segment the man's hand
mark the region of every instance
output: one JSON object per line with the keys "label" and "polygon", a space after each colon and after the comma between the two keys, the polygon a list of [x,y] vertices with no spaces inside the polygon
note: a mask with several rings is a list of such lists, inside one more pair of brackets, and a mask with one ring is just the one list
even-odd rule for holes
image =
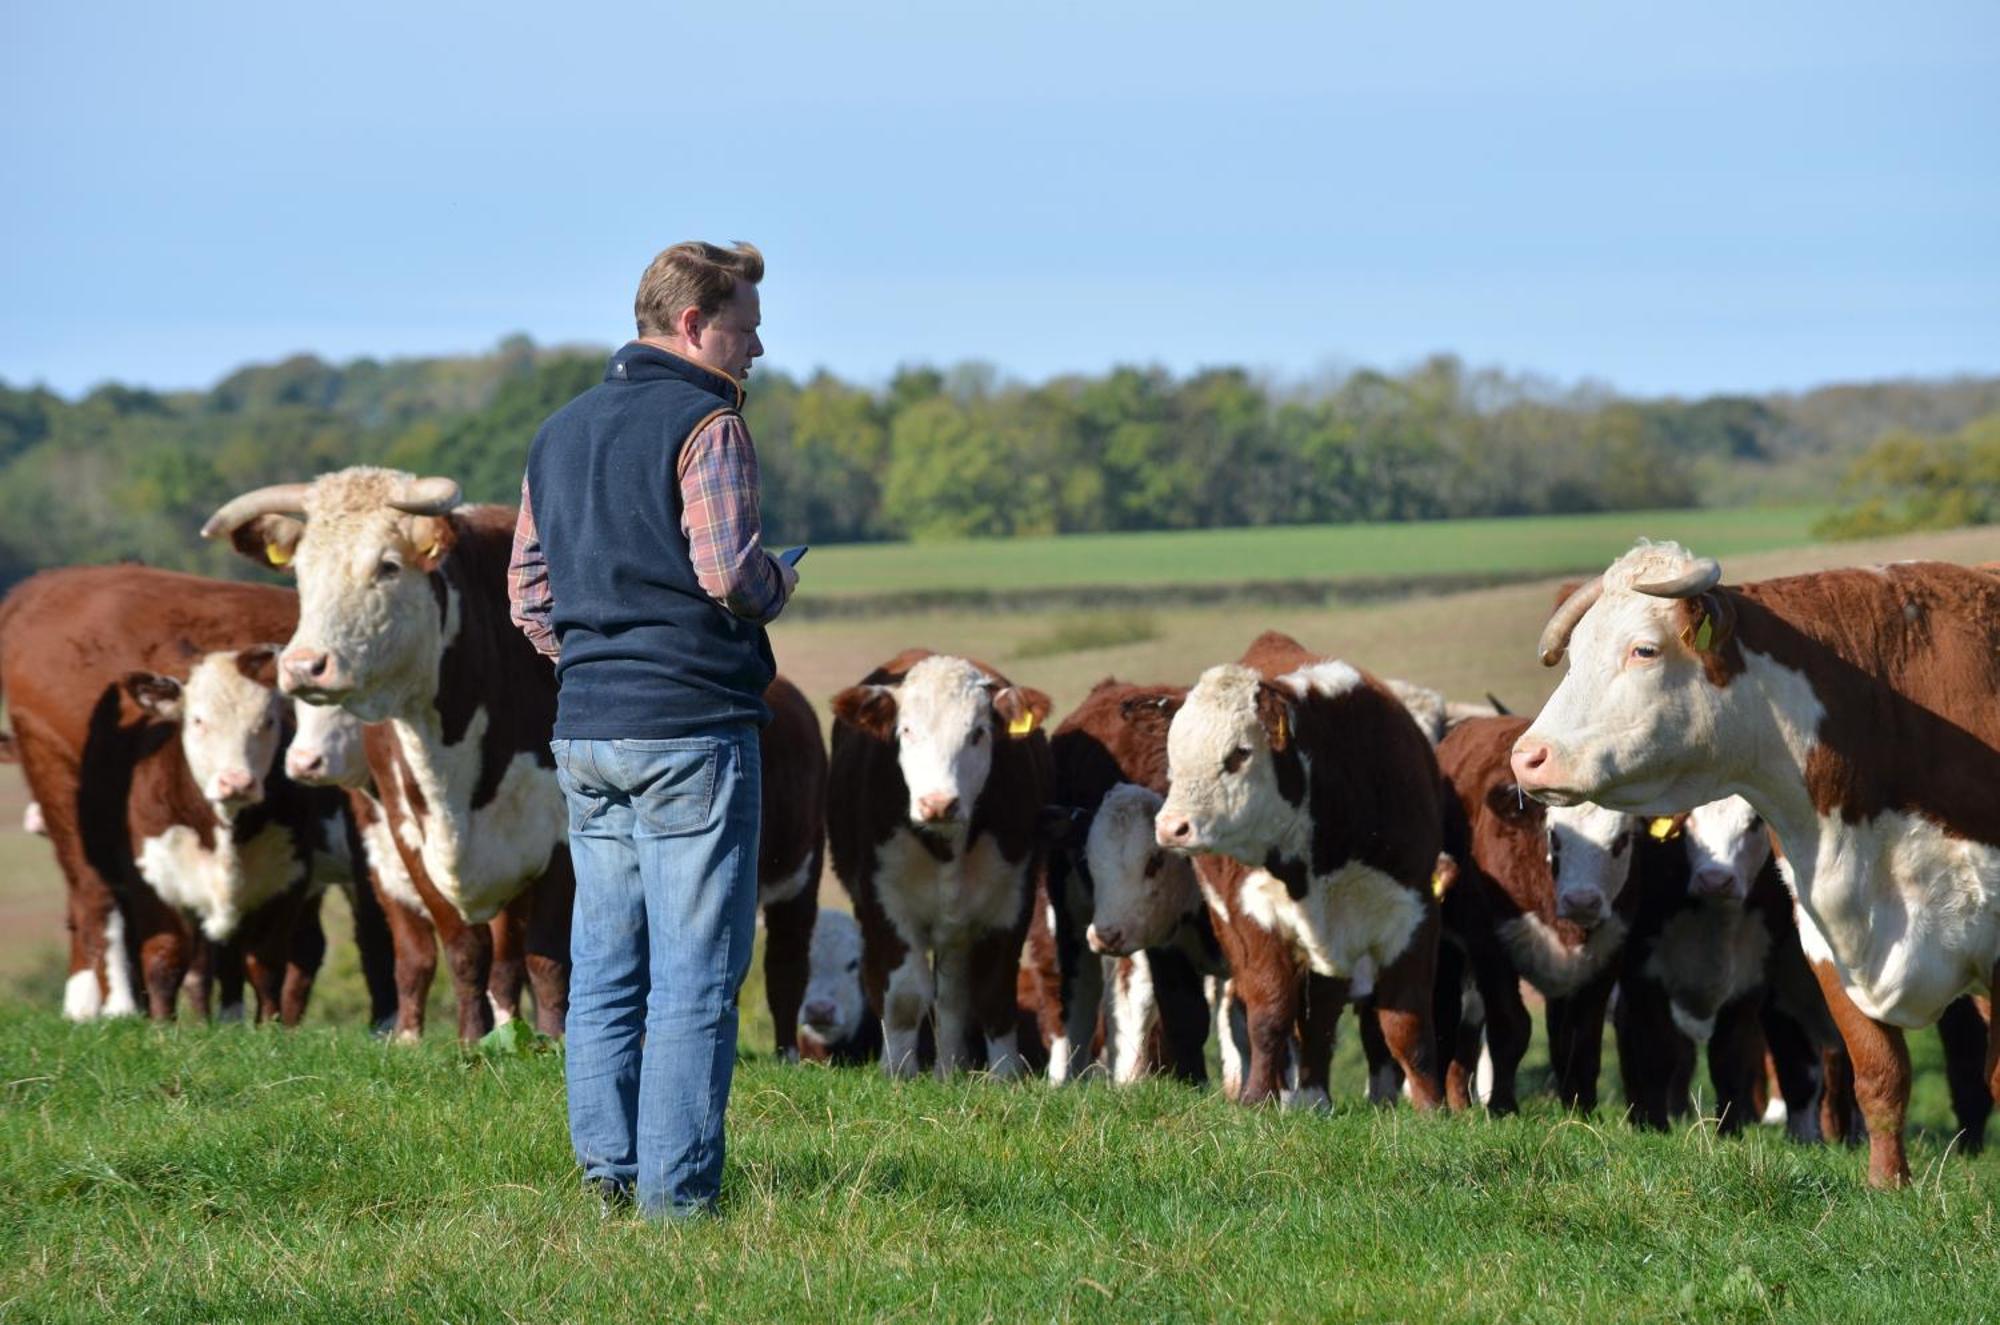
{"label": "man's hand", "polygon": [[789,599],[798,582],[799,576],[796,567],[772,554],[772,560],[782,580],[785,598]]}

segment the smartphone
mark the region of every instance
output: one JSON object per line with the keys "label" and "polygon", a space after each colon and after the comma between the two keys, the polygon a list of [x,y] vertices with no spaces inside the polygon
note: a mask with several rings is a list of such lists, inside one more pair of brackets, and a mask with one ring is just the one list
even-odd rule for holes
{"label": "smartphone", "polygon": [[808,546],[803,545],[782,551],[778,554],[778,559],[789,566],[796,567],[798,562],[802,560],[809,550]]}

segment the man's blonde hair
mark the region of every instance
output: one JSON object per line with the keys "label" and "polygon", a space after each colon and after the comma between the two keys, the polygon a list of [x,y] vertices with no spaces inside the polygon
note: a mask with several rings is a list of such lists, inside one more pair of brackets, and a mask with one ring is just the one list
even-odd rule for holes
{"label": "man's blonde hair", "polygon": [[764,259],[756,246],[740,241],[731,249],[700,241],[688,241],[666,248],[652,260],[641,279],[635,300],[635,317],[639,337],[661,337],[675,335],[679,313],[692,306],[705,317],[714,315],[733,297],[739,280],[758,285],[764,274]]}

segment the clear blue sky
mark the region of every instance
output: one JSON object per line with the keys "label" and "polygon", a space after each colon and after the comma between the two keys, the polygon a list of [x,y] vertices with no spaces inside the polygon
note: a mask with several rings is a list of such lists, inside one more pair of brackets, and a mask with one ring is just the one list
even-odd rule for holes
{"label": "clear blue sky", "polygon": [[1024,379],[1140,361],[1178,370],[1229,362],[1291,378],[1354,363],[1397,367],[1431,352],[1648,393],[1799,387],[1836,379],[2000,371],[2000,3],[1771,3],[1087,4],[714,5],[0,3],[0,379],[75,391],[107,378],[164,386],[205,385],[238,364],[308,350],[333,358],[475,351],[518,329],[540,340],[614,343],[628,335],[631,290],[651,253],[676,238],[751,239],[766,250],[766,363],[878,382],[900,362],[984,359]]}

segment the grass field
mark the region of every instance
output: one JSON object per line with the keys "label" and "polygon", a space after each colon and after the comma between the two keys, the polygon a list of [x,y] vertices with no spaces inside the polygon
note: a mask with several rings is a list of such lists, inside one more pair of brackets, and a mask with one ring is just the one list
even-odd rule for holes
{"label": "grass field", "polygon": [[[1637,1137],[1617,1121],[1609,1062],[1604,1117],[1564,1120],[1540,1095],[1522,1119],[1426,1119],[1362,1109],[1352,1033],[1342,1036],[1332,1117],[1239,1111],[1215,1097],[1161,1084],[1131,1091],[924,1082],[892,1090],[873,1075],[785,1067],[757,1055],[771,1044],[756,974],[744,998],[746,1060],[733,1113],[727,1220],[678,1232],[600,1223],[572,1186],[557,1056],[488,1060],[446,1043],[447,1019],[413,1050],[375,1043],[357,1029],[362,1001],[339,903],[328,906],[333,952],[305,1032],[59,1023],[61,887],[46,845],[21,833],[19,771],[0,766],[0,1319],[584,1320],[734,1315],[738,1318],[1632,1320],[1979,1320],[2000,1303],[2000,1159],[1946,1156],[1947,1109],[1932,1035],[1916,1035],[1915,1191],[1869,1194],[1858,1154],[1793,1149],[1768,1131],[1728,1144],[1697,1123],[1667,1137]],[[1139,614],[942,612],[780,623],[773,634],[782,667],[817,704],[910,643],[985,657],[1070,708],[1101,675],[1185,681],[1271,626],[1378,670],[1472,697],[1489,690],[1532,712],[1557,680],[1531,657],[1552,585],[1542,583],[1333,609],[1237,604]],[[1771,551],[1741,552],[1727,532],[1632,521],[1582,534],[1604,550],[1559,554],[1558,567],[1595,565],[1641,534],[1677,534],[1723,556],[1731,580],[1914,556],[2000,560],[2000,529],[1811,548],[1767,513]],[[842,556],[877,556],[907,584],[942,583],[974,548],[827,549],[806,564],[811,592],[839,592]],[[1483,547],[1493,566],[1541,552]],[[1201,573],[1153,556],[1147,575]],[[1541,1079],[1537,1048],[1522,1086]]]}
{"label": "grass field", "polygon": [[1717,557],[1803,545],[1824,507],[1790,507],[1609,513],[1578,516],[1287,527],[960,541],[924,544],[839,545],[816,547],[801,568],[814,594],[838,597],[915,592],[1371,579],[1465,575],[1556,575],[1602,565],[1631,545],[1636,531],[1657,539],[1677,539]]}
{"label": "grass field", "polygon": [[1170,1084],[1127,1090],[923,1081],[891,1087],[870,1070],[837,1072],[750,1059],[737,1076],[724,1219],[680,1230],[600,1220],[577,1188],[564,1134],[560,1057],[487,1060],[440,1042],[397,1049],[352,1030],[289,1033],[115,1024],[78,1028],[12,1008],[0,1017],[0,1318],[24,1320],[555,1321],[660,1319],[1605,1320],[1973,1321],[2000,1302],[2000,1159],[1963,1160],[1920,1138],[1916,1189],[1888,1196],[1864,1190],[1855,1154],[1794,1148],[1769,1132],[1723,1143],[1701,1124],[1667,1136],[1636,1136],[1610,1120],[1567,1121],[1541,1102],[1517,1119],[1426,1117],[1350,1104],[1327,1116],[1246,1110]]}

